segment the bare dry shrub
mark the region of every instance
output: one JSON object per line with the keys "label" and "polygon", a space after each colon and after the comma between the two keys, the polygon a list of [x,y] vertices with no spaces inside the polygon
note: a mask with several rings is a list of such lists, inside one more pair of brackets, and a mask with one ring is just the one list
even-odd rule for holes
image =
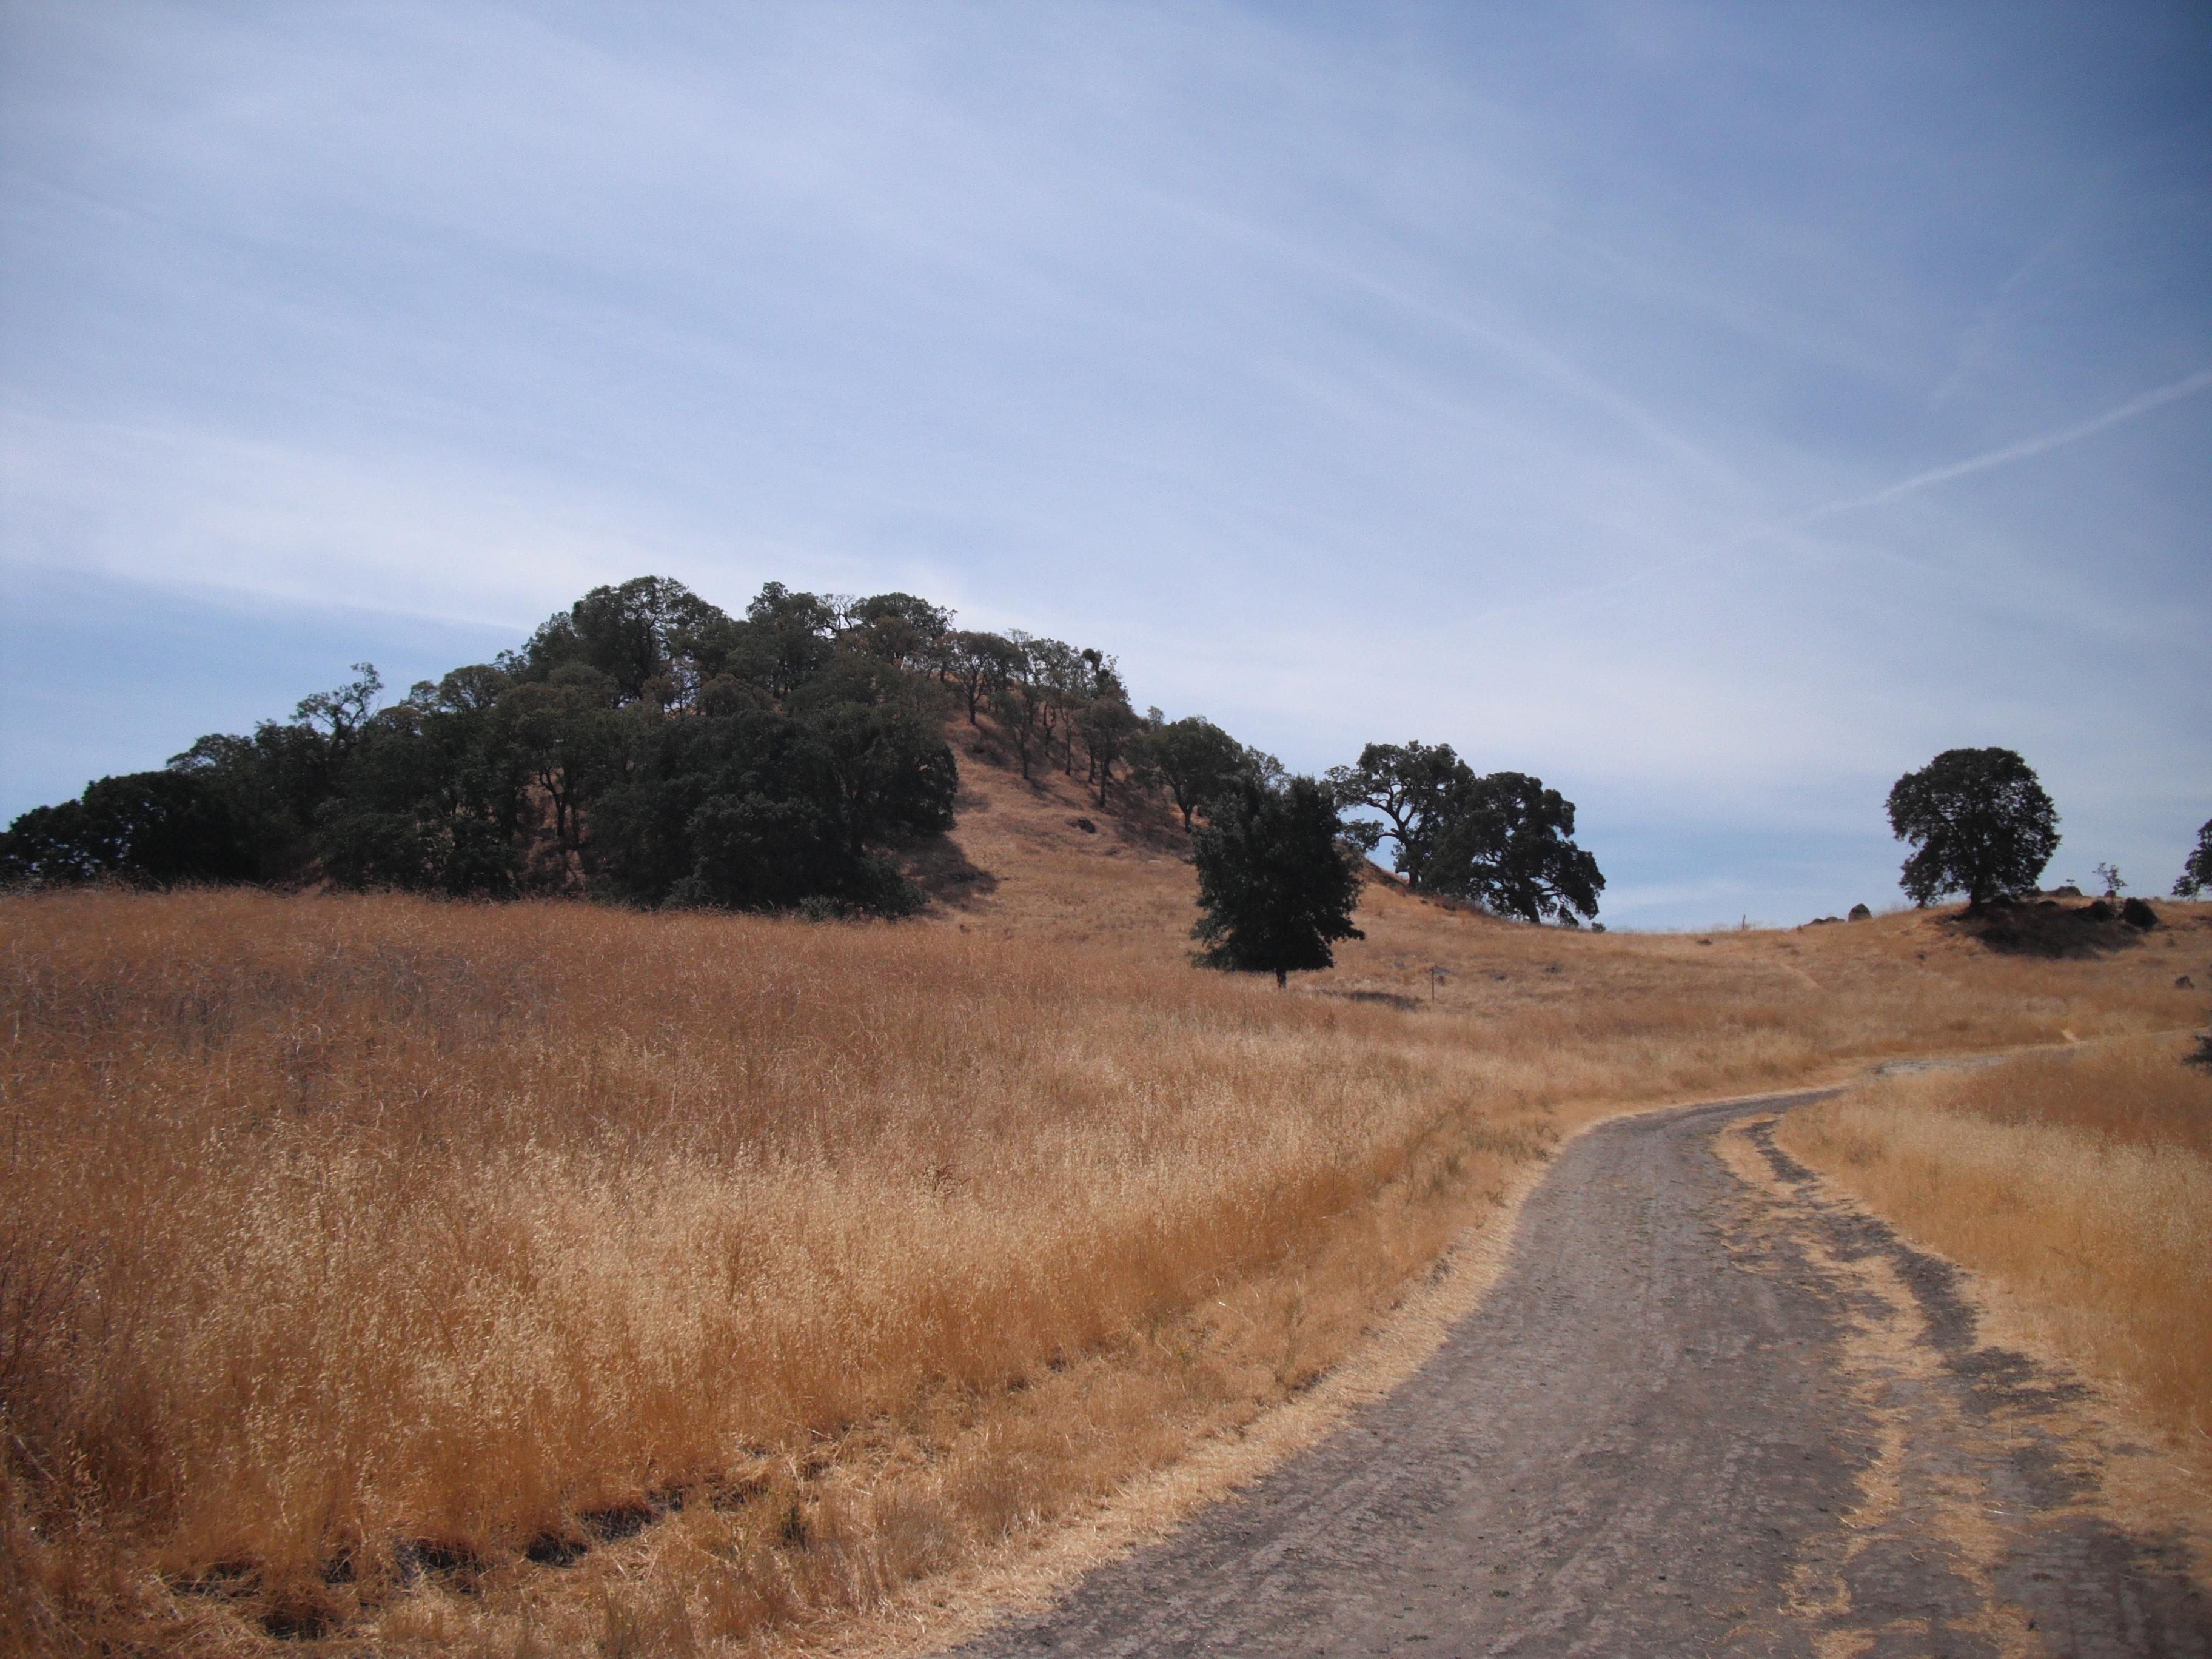
{"label": "bare dry shrub", "polygon": [[1778,1134],[1781,1143],[1920,1241],[2004,1286],[2047,1342],[2084,1370],[2130,1390],[2160,1425],[2201,1453],[2212,1428],[2212,1079],[2179,1062],[2182,1046],[2168,1037],[2015,1060],[1971,1073],[1938,1073],[1865,1085],[1840,1100],[1790,1115]]}

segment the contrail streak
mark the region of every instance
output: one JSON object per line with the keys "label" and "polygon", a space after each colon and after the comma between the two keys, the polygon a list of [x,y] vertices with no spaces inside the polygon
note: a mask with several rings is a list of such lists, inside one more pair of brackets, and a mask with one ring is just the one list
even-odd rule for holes
{"label": "contrail streak", "polygon": [[1785,527],[1799,527],[1836,514],[1884,503],[1953,479],[2009,465],[2073,443],[2141,415],[2212,387],[2212,369],[2206,369],[2148,392],[2077,425],[2025,441],[1985,454],[1925,471],[1869,495],[1825,504],[1789,521]]}
{"label": "contrail streak", "polygon": [[1790,517],[1745,529],[1704,549],[1641,571],[1522,605],[1503,606],[1482,614],[1482,619],[1556,605],[1563,599],[1588,598],[1642,585],[1733,553],[1755,543],[1804,528],[1832,517],[1887,503],[1954,479],[1999,468],[2068,446],[2152,410],[2212,388],[2212,368],[2150,391],[2076,425],[2022,441],[1997,450],[1921,472],[1869,494],[1823,503]]}

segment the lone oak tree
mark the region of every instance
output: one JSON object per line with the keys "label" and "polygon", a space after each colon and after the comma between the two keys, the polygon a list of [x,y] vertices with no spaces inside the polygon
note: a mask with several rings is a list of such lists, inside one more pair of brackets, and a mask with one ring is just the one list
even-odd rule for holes
{"label": "lone oak tree", "polygon": [[1479,775],[1447,744],[1368,744],[1354,765],[1332,769],[1328,779],[1338,806],[1370,808],[1385,820],[1349,825],[1349,833],[1370,851],[1386,836],[1395,842],[1395,866],[1413,889],[1475,901],[1495,914],[1573,926],[1595,916],[1604,879],[1592,854],[1574,845],[1574,805],[1533,776],[1511,771]]}
{"label": "lone oak tree", "polygon": [[1207,825],[1195,833],[1193,843],[1202,911],[1192,935],[1209,946],[1200,956],[1206,964],[1232,970],[1272,972],[1281,988],[1289,971],[1328,968],[1334,941],[1364,937],[1352,921],[1359,891],[1358,854],[1341,840],[1340,820],[1328,791],[1309,777],[1292,777],[1279,790],[1249,776],[1212,805]]}
{"label": "lone oak tree", "polygon": [[1355,826],[1355,831],[1369,848],[1384,834],[1397,842],[1395,866],[1413,888],[1425,888],[1429,864],[1439,833],[1457,814],[1455,801],[1476,784],[1476,775],[1448,744],[1431,745],[1415,741],[1401,744],[1373,743],[1364,747],[1355,766],[1334,768],[1327,775],[1338,807],[1364,806],[1382,813],[1388,826]]}
{"label": "lone oak tree", "polygon": [[2057,814],[2033,772],[2017,753],[2000,747],[1944,750],[1926,767],[1899,778],[1888,796],[1887,811],[1895,836],[1916,848],[1903,865],[1900,884],[1915,903],[1924,907],[1942,894],[1963,891],[1976,911],[1995,897],[2034,887],[2059,842]]}
{"label": "lone oak tree", "polygon": [[1574,804],[1531,775],[1500,771],[1476,780],[1454,799],[1454,811],[1438,830],[1425,871],[1428,890],[1475,901],[1494,914],[1575,927],[1595,916],[1605,879],[1593,854],[1573,843]]}

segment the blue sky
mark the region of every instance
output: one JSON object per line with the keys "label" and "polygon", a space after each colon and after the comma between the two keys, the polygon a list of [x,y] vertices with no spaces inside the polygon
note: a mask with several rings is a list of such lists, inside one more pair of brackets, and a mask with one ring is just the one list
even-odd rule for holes
{"label": "blue sky", "polygon": [[0,814],[274,714],[368,658],[396,684],[494,653],[594,582],[669,574],[734,608],[766,580],[847,593],[905,587],[957,607],[969,626],[1021,626],[1118,653],[1139,702],[1206,714],[1305,770],[1348,759],[1368,739],[1450,741],[1480,768],[1534,770],[1576,799],[1615,926],[1790,921],[1899,896],[1881,801],[1895,776],[1954,744],[2014,746],[2042,773],[2066,830],[2053,878],[2113,860],[2142,890],[2170,884],[2212,798],[2212,15],[2203,6],[923,6],[73,5],[0,0]]}

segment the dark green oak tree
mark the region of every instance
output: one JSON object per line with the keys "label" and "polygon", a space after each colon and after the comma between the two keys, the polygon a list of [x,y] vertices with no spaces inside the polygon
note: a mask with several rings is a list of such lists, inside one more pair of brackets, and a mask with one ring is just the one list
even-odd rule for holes
{"label": "dark green oak tree", "polygon": [[1355,765],[1332,769],[1328,779],[1340,808],[1367,808],[1381,817],[1347,828],[1370,851],[1384,838],[1395,842],[1394,866],[1414,890],[1469,900],[1499,915],[1573,926],[1595,916],[1605,881],[1593,854],[1576,845],[1574,804],[1534,776],[1510,770],[1480,775],[1447,744],[1367,744]]}
{"label": "dark green oak tree", "polygon": [[1290,972],[1330,967],[1334,942],[1364,937],[1352,923],[1361,883],[1359,851],[1346,840],[1329,790],[1309,777],[1292,777],[1275,789],[1249,774],[1212,805],[1207,824],[1194,835],[1193,844],[1202,915],[1192,933],[1206,947],[1199,958],[1207,965],[1238,971],[1272,972],[1280,988]]}
{"label": "dark green oak tree", "polygon": [[1192,827],[1193,814],[1233,785],[1244,774],[1245,750],[1231,734],[1202,716],[1194,715],[1156,725],[1136,742],[1135,751],[1143,776],[1164,786],[1182,814],[1186,830]]}
{"label": "dark green oak tree", "polygon": [[2033,769],[2016,751],[1995,747],[1944,750],[1925,767],[1899,778],[1887,798],[1887,812],[1895,836],[1915,848],[1903,864],[1899,884],[1917,905],[1926,906],[1945,894],[1964,892],[1972,910],[1979,910],[1994,898],[2034,888],[2060,841],[2057,813]]}

